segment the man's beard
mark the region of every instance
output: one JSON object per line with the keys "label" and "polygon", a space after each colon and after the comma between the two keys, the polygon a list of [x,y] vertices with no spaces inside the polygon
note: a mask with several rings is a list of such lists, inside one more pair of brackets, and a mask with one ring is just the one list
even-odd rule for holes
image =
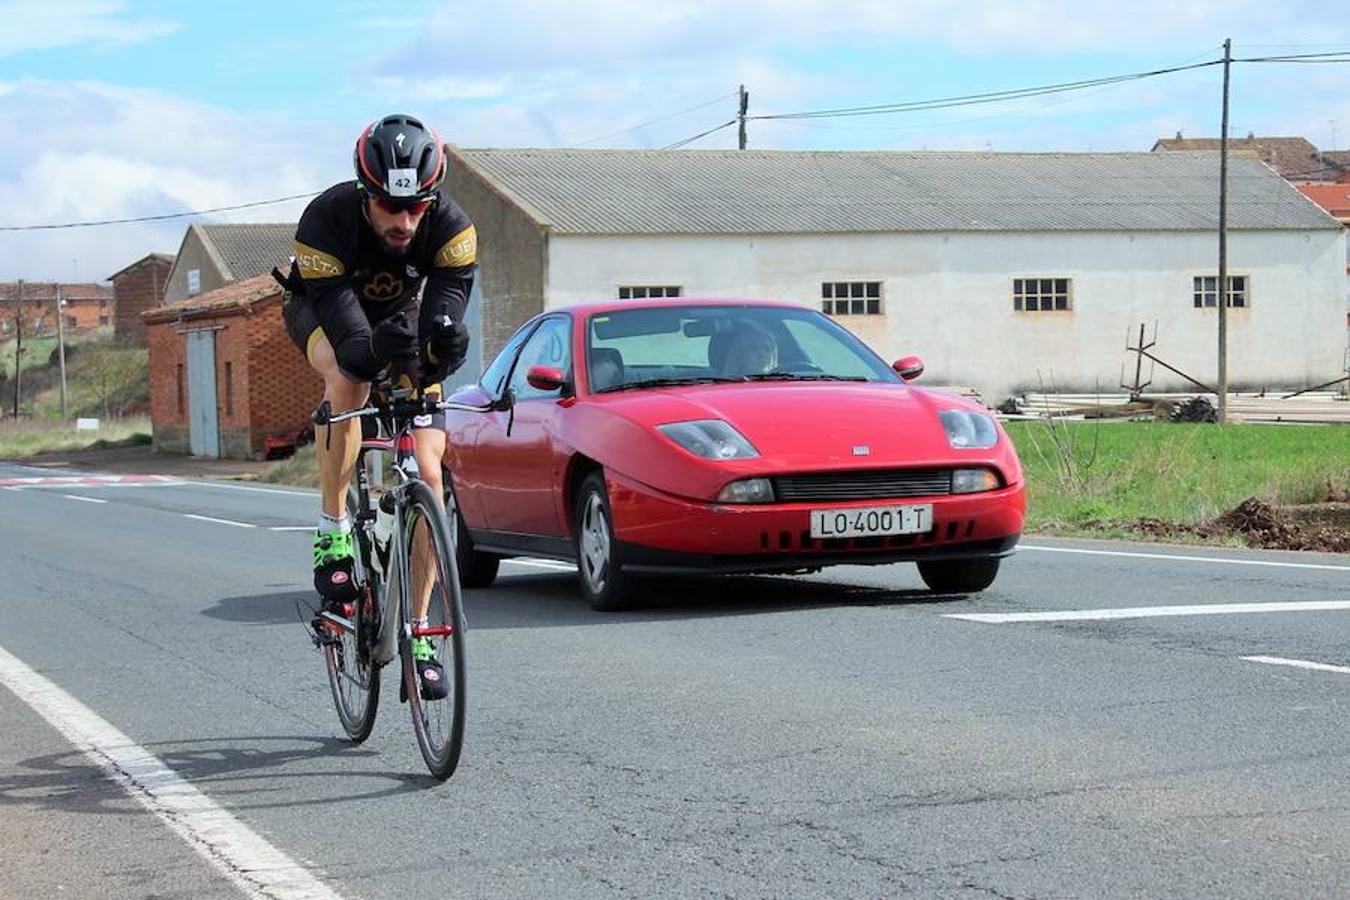
{"label": "man's beard", "polygon": [[387,233],[379,235],[382,244],[385,251],[391,255],[396,256],[405,256],[408,252],[412,245],[412,240],[413,236],[409,235],[408,241],[401,246],[395,246],[391,243]]}

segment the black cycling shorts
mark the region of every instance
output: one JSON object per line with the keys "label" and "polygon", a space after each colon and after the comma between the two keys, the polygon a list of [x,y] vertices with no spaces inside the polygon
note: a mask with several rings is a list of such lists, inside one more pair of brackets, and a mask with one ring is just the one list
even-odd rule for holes
{"label": "black cycling shorts", "polygon": [[[283,318],[288,335],[312,365],[313,361],[312,353],[315,343],[324,333],[314,312],[312,299],[304,295],[298,295],[287,290],[283,295]],[[445,430],[445,413],[441,411],[426,417],[419,416],[414,421],[414,428],[432,427]],[[415,309],[415,303],[391,308],[378,317],[370,319],[373,325],[403,308]],[[434,392],[439,398],[441,391],[438,385],[427,389],[428,394]]]}

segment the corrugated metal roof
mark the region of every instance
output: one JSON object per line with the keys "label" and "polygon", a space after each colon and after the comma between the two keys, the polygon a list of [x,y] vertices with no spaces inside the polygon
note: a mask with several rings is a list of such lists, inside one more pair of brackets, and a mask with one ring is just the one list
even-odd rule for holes
{"label": "corrugated metal roof", "polygon": [[[1217,227],[1218,155],[1211,153],[1071,153],[712,151],[666,151],[451,148],[463,162],[559,234],[690,234],[936,231],[1029,231],[1210,230]],[[1338,227],[1336,222],[1309,203],[1273,171],[1253,159],[1230,159],[1229,224],[1236,229],[1317,229]]]}
{"label": "corrugated metal roof", "polygon": [[272,267],[282,265],[291,254],[296,225],[292,223],[257,223],[253,224],[210,224],[197,226],[229,269],[224,275],[231,280],[240,280],[271,271]]}

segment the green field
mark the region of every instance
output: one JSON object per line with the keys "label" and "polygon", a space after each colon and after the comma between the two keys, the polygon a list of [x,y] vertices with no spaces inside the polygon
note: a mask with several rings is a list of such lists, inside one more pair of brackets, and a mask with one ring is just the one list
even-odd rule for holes
{"label": "green field", "polygon": [[0,459],[18,459],[46,452],[150,443],[151,424],[148,418],[135,417],[101,422],[99,431],[76,431],[73,423],[56,423],[40,420],[0,420]]}
{"label": "green field", "polygon": [[1013,421],[1005,425],[1018,450],[1028,482],[1029,505],[1027,531],[1074,533],[1149,518],[1192,524],[1206,523],[1250,497],[1278,506],[1350,500],[1350,427],[1237,424],[1224,426],[1154,422]]}

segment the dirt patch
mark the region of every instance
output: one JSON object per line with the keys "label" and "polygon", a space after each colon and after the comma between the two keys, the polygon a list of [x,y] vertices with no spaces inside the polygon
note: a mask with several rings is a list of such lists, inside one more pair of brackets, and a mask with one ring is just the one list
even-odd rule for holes
{"label": "dirt patch", "polygon": [[1317,504],[1315,513],[1296,507],[1287,510],[1274,507],[1251,496],[1231,510],[1208,523],[1194,524],[1170,522],[1155,518],[1142,518],[1128,524],[1128,529],[1149,539],[1164,540],[1185,536],[1207,541],[1222,540],[1237,537],[1252,547],[1267,549],[1300,550],[1339,553],[1350,553],[1350,504],[1339,503]]}

